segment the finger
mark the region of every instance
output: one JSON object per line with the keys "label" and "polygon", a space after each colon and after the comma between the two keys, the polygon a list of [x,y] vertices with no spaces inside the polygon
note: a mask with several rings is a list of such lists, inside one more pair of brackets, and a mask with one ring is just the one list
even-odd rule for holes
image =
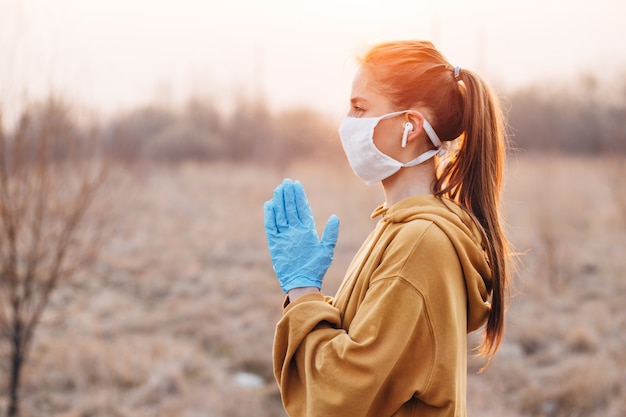
{"label": "finger", "polygon": [[268,236],[274,234],[279,233],[276,225],[275,213],[273,201],[268,201],[264,203],[264,225]]}
{"label": "finger", "polygon": [[300,220],[298,214],[293,181],[289,180],[285,180],[283,183],[284,193],[284,202],[285,214],[287,221],[288,225],[294,226],[300,224]]}
{"label": "finger", "polygon": [[284,183],[276,187],[274,191],[273,203],[275,215],[275,223],[277,227],[277,230],[288,227],[288,224],[285,212],[284,191]]}
{"label": "finger", "polygon": [[321,243],[325,246],[328,246],[334,249],[338,238],[339,228],[339,224],[340,222],[338,217],[333,214],[328,220],[322,235]]}
{"label": "finger", "polygon": [[298,216],[303,225],[308,228],[315,229],[315,223],[313,215],[305,193],[303,185],[298,181],[296,181],[293,186],[296,206]]}

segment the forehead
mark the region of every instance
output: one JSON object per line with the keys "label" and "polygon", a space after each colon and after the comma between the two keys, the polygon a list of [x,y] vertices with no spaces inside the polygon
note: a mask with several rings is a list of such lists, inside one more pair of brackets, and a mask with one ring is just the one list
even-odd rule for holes
{"label": "forehead", "polygon": [[372,90],[368,74],[362,69],[360,67],[356,72],[353,79],[352,85],[352,89],[353,95],[356,93],[361,94],[366,93]]}
{"label": "forehead", "polygon": [[370,77],[367,72],[359,68],[355,74],[352,85],[351,100],[365,100],[369,102],[381,102],[388,103],[389,101],[386,97],[377,92]]}

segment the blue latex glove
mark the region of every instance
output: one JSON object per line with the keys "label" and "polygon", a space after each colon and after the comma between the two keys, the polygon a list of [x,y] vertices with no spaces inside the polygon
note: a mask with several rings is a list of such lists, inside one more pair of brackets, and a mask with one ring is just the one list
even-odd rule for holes
{"label": "blue latex glove", "polygon": [[333,215],[328,219],[321,241],[318,237],[314,219],[301,182],[286,179],[275,189],[273,199],[264,203],[264,221],[269,249],[276,275],[285,294],[293,288],[314,287],[321,289],[322,281],[327,270],[332,263],[334,250],[338,236],[339,220],[337,216]]}

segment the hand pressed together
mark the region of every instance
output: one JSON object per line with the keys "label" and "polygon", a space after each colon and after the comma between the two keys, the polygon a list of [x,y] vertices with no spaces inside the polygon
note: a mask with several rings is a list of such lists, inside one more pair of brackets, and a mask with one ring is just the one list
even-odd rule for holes
{"label": "hand pressed together", "polygon": [[317,233],[314,219],[302,185],[299,181],[285,180],[274,191],[273,199],[264,203],[264,221],[269,249],[276,275],[284,292],[288,293],[290,289],[306,287],[315,287],[321,289],[323,278],[333,259],[334,250],[338,236],[339,220],[337,216],[333,215],[329,218],[320,241]]}

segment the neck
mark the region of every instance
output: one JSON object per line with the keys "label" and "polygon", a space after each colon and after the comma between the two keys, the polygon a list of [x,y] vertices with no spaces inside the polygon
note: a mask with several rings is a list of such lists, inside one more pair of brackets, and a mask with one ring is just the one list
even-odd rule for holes
{"label": "neck", "polygon": [[385,199],[385,205],[389,207],[406,198],[417,195],[432,194],[432,185],[436,177],[436,171],[434,162],[432,159],[413,167],[402,168],[395,174],[388,178],[382,181],[383,188]]}

